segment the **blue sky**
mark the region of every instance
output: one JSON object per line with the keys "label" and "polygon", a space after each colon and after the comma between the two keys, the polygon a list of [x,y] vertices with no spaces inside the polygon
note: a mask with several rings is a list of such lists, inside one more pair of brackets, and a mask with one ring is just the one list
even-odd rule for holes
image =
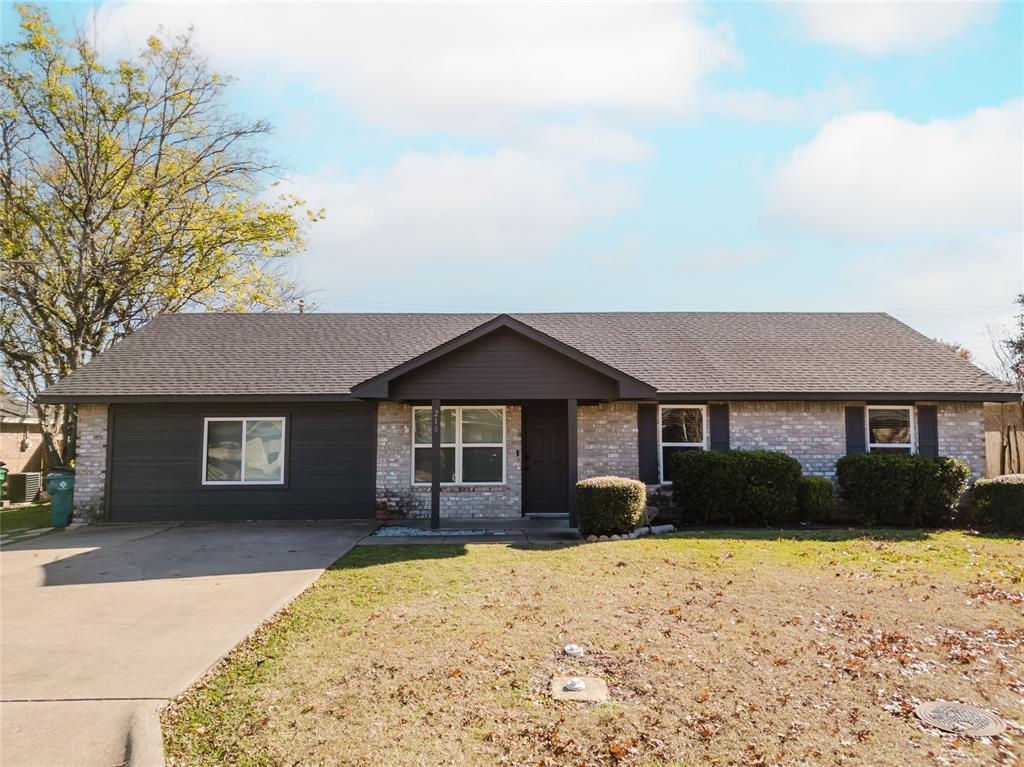
{"label": "blue sky", "polygon": [[[54,17],[65,24],[94,22],[102,44],[115,55],[137,47],[161,24],[174,31],[194,24],[197,43],[217,68],[238,78],[231,108],[273,121],[277,132],[267,147],[289,168],[285,188],[328,212],[294,266],[322,310],[815,310],[888,311],[930,335],[961,342],[991,363],[987,331],[1011,324],[1014,295],[1024,289],[1022,111],[1024,88],[1024,3],[767,3],[686,5],[608,5],[72,4],[49,4]],[[3,36],[12,35],[12,6],[3,7]]]}

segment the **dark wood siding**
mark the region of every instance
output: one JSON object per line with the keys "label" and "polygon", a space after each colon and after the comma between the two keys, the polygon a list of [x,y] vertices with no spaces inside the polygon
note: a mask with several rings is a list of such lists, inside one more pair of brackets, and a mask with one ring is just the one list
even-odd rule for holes
{"label": "dark wood siding", "polygon": [[[109,499],[111,522],[187,520],[370,518],[374,516],[375,479],[376,405],[371,402],[311,404],[240,404],[232,403],[141,405],[114,405],[113,409]],[[285,482],[284,486],[202,486],[203,418],[219,416],[282,416],[286,417]]]}
{"label": "dark wood siding", "polygon": [[638,409],[638,437],[639,479],[647,484],[655,484],[659,483],[657,422],[658,406],[654,404],[639,404]]}
{"label": "dark wood siding", "polygon": [[934,457],[938,455],[938,440],[937,407],[933,405],[922,405],[917,407],[918,427],[918,453],[923,456]]}
{"label": "dark wood siding", "polygon": [[484,399],[494,401],[505,399],[615,399],[619,395],[617,382],[507,328],[500,328],[486,336],[421,367],[395,379],[390,385],[390,399],[414,400],[438,398],[449,400]]}

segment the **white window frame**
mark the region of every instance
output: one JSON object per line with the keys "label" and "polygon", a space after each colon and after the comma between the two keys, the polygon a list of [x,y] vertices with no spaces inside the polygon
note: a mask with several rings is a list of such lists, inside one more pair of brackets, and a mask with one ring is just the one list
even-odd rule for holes
{"label": "white window frame", "polygon": [[[247,487],[264,486],[281,486],[285,484],[286,453],[287,445],[286,433],[287,425],[285,416],[225,416],[223,417],[205,417],[204,421],[202,451],[203,455],[201,481],[203,486],[243,486]],[[251,421],[279,421],[281,425],[281,458],[282,466],[281,479],[276,481],[266,480],[245,481],[245,459],[247,424]],[[210,422],[223,422],[226,421],[242,421],[241,465],[240,480],[207,480],[208,450],[208,431]]]}
{"label": "white window frame", "polygon": [[[904,450],[909,448],[909,454],[913,455],[917,453],[916,432],[916,408],[911,405],[867,405],[865,409],[865,443],[867,452],[893,450]],[[871,410],[905,410],[909,412],[910,434],[910,443],[871,443],[870,416]]]}
{"label": "white window frame", "polygon": [[[693,404],[659,404],[658,410],[657,433],[658,465],[660,485],[672,485],[671,480],[665,479],[663,461],[663,447],[699,447],[705,451],[709,449],[709,433],[708,410],[707,405]],[[673,442],[663,443],[662,439],[663,427],[663,411],[673,409],[699,409],[702,414],[702,432],[704,438],[702,442],[684,443]]]}
{"label": "white window frame", "polygon": [[[455,448],[455,482],[442,482],[441,486],[501,486],[506,484],[507,468],[507,444],[506,407],[502,405],[484,405],[466,406],[442,405],[441,410],[455,410],[455,443],[441,443],[441,448]],[[462,481],[463,461],[463,447],[478,448],[502,448],[501,474],[501,481],[487,482],[474,481],[468,482]],[[463,425],[462,414],[464,410],[495,410],[501,410],[502,439],[500,443],[472,443],[464,444],[462,438],[462,429]],[[420,487],[430,487],[432,482],[421,482],[416,480],[416,450],[430,450],[430,444],[416,443],[416,412],[421,411],[432,411],[432,406],[414,406],[411,413],[412,425],[411,441],[412,445],[411,476],[412,485]]]}

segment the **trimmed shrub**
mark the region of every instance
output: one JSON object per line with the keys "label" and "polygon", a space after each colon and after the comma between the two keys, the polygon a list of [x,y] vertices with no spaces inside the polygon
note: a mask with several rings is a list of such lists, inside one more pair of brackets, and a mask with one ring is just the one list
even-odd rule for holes
{"label": "trimmed shrub", "polygon": [[746,483],[734,453],[698,450],[675,453],[667,475],[672,481],[673,500],[685,519],[700,521],[704,524],[735,524],[746,497]]}
{"label": "trimmed shrub", "polygon": [[638,480],[612,476],[590,478],[579,481],[576,486],[576,500],[580,534],[585,535],[624,535],[635,529],[643,517],[646,509],[646,485]]}
{"label": "trimmed shrub", "polygon": [[900,454],[866,453],[842,457],[836,464],[837,476],[843,497],[861,524],[871,526],[881,523],[886,525],[939,527],[950,524],[953,519],[958,498],[966,487],[969,471],[966,465],[954,459],[945,457],[926,457]]}
{"label": "trimmed shrub", "polygon": [[816,476],[805,476],[800,479],[797,494],[800,521],[806,523],[817,523],[830,521],[835,507],[835,496],[833,482],[826,477]]}
{"label": "trimmed shrub", "polygon": [[669,474],[673,483],[673,500],[688,519],[702,520],[704,524],[715,523],[753,525],[777,525],[795,522],[798,512],[797,492],[801,469],[797,460],[783,453],[767,451],[688,451],[675,454]]}
{"label": "trimmed shrub", "polygon": [[746,482],[747,492],[745,513],[741,515],[741,521],[748,524],[774,526],[793,524],[798,520],[798,489],[801,477],[801,465],[796,459],[784,453],[769,451],[734,451],[733,455]]}
{"label": "trimmed shrub", "polygon": [[967,509],[967,521],[971,526],[979,529],[1017,531],[1024,531],[1024,474],[1011,474],[976,481],[971,492],[971,501]]}

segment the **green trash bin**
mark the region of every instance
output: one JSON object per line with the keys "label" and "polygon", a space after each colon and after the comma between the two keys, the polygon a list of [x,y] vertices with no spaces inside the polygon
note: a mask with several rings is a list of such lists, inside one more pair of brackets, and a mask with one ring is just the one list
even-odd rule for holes
{"label": "green trash bin", "polygon": [[54,469],[47,473],[45,483],[47,492],[51,495],[51,526],[56,527],[66,527],[69,523],[71,518],[74,487],[74,475],[71,470],[61,469]]}
{"label": "green trash bin", "polygon": [[0,461],[0,503],[4,500],[5,496],[4,485],[5,487],[8,472],[4,463]]}

